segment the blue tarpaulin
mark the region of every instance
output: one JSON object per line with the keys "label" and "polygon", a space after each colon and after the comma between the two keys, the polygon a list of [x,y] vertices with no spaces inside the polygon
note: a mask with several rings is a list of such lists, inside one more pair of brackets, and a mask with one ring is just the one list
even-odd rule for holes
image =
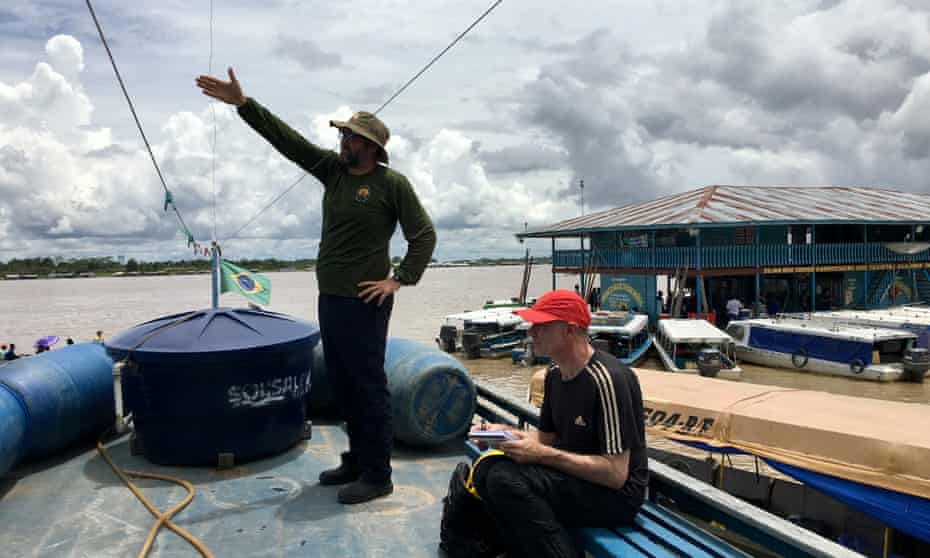
{"label": "blue tarpaulin", "polygon": [[930,500],[889,490],[878,488],[784,464],[770,459],[765,459],[766,463],[778,471],[795,479],[878,520],[891,527],[926,542],[930,542]]}

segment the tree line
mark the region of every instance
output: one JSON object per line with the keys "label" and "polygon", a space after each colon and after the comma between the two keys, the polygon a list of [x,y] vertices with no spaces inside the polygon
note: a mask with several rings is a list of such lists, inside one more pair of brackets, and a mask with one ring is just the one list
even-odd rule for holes
{"label": "tree line", "polygon": [[[205,258],[186,260],[146,261],[130,258],[123,263],[112,257],[75,258],[66,260],[47,257],[37,257],[33,258],[14,258],[4,262],[0,261],[0,274],[29,274],[44,275],[51,274],[110,273],[125,272],[129,273],[160,272],[206,271],[210,270],[210,260]],[[290,268],[305,269],[315,265],[315,259],[285,260],[274,258],[252,259],[232,260],[235,264],[253,271],[277,271]]]}
{"label": "tree line", "polygon": [[[110,274],[119,272],[132,273],[177,272],[210,271],[210,260],[205,258],[187,260],[147,261],[131,258],[122,263],[115,257],[68,258],[36,257],[34,258],[14,258],[4,262],[0,260],[0,274],[34,274],[38,275],[59,274],[78,274],[83,273]],[[291,260],[273,258],[229,260],[235,265],[257,272],[268,272],[286,270],[304,270],[315,266],[317,260],[308,258]],[[453,260],[447,263],[482,266],[523,264],[523,258],[482,258],[467,260]],[[550,257],[533,257],[534,263],[550,263]],[[401,261],[400,256],[394,256],[391,262],[396,265]]]}

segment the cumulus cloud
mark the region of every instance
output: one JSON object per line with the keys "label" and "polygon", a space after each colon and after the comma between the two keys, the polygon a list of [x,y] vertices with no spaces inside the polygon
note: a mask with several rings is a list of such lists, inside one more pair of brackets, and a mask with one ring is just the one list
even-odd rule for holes
{"label": "cumulus cloud", "polygon": [[720,3],[701,36],[678,45],[649,52],[634,50],[613,34],[602,30],[581,38],[573,45],[559,45],[560,58],[543,66],[514,97],[519,125],[539,127],[560,140],[576,180],[584,178],[593,206],[613,207],[707,184],[854,184],[926,191],[925,178],[930,168],[930,35],[930,12],[923,4],[860,0],[820,2],[749,3],[733,0]]}
{"label": "cumulus cloud", "polygon": [[301,39],[283,34],[277,36],[276,42],[275,53],[293,60],[299,64],[306,70],[315,70],[342,66],[342,57],[338,54],[324,51],[316,42],[308,39]]}
{"label": "cumulus cloud", "polygon": [[76,127],[89,123],[93,107],[76,76],[83,70],[83,55],[81,45],[72,36],[58,35],[47,41],[46,50],[52,64],[44,61],[37,63],[32,74],[28,79],[12,85],[0,82],[0,121],[5,127],[22,126],[45,129],[61,134],[72,134]]}
{"label": "cumulus cloud", "polygon": [[[27,114],[0,123],[0,197],[8,201],[0,215],[0,226],[8,235],[0,249],[21,254],[25,238],[38,250],[54,246],[73,248],[80,240],[101,250],[143,252],[159,245],[170,251],[162,257],[184,256],[183,239],[173,214],[163,212],[163,192],[148,155],[134,138],[117,138],[109,128],[93,126],[93,107],[79,80],[83,64],[81,44],[71,37],[57,36],[48,41],[46,51],[53,63],[39,62],[31,77],[11,85],[0,83],[4,111]],[[149,130],[155,156],[176,203],[197,240],[210,239],[215,229],[221,240],[240,230],[270,201],[303,173],[246,126],[231,107],[214,103],[197,112],[181,111],[171,114],[157,130]],[[557,219],[566,215],[566,203],[543,201],[520,180],[490,181],[476,141],[457,129],[441,129],[431,137],[419,138],[401,127],[395,131],[389,145],[393,167],[409,177],[442,235],[450,239],[446,253],[475,250],[481,243],[457,241],[461,231],[495,231],[491,234],[479,233],[491,253],[501,253],[501,246],[514,244],[512,232],[522,226],[531,208],[538,219]],[[244,228],[233,246],[246,246],[250,255],[260,246],[313,246],[312,257],[320,234],[321,185],[312,177],[303,179],[293,190]],[[312,141],[330,150],[338,147],[337,131],[328,124],[331,119],[346,120],[354,110],[342,105],[331,112],[303,114],[288,122]],[[69,113],[50,126],[49,115]]]}
{"label": "cumulus cloud", "polygon": [[61,74],[72,78],[84,70],[83,49],[80,43],[73,37],[69,35],[56,35],[49,40],[46,45],[46,52],[51,62],[52,67]]}
{"label": "cumulus cloud", "polygon": [[[919,0],[794,0],[777,3],[725,1],[674,3],[689,16],[668,21],[670,7],[626,10],[623,25],[597,29],[616,8],[608,2],[590,2],[571,14],[544,4],[532,8],[542,30],[532,38],[518,32],[524,13],[500,10],[389,108],[391,165],[410,179],[439,228],[439,257],[515,253],[514,232],[577,215],[580,207],[578,181],[583,179],[586,211],[615,207],[709,184],[807,184],[870,185],[925,192],[930,164],[930,8]],[[162,211],[163,193],[147,156],[131,127],[121,99],[97,84],[110,80],[91,43],[77,41],[79,29],[37,44],[17,34],[16,52],[0,52],[7,68],[0,78],[0,214],[0,257],[23,254],[25,250],[114,250],[142,255],[183,249],[175,222]],[[432,26],[417,25],[410,35],[388,33],[402,24],[395,10],[366,0],[361,21],[322,26],[312,40],[304,39],[289,3],[286,16],[273,4],[258,21],[253,11],[233,6],[217,37],[217,67],[249,61],[250,90],[312,141],[336,149],[337,135],[327,122],[379,104],[471,14],[471,7],[450,4],[430,11]],[[158,160],[180,208],[198,239],[212,236],[214,190],[217,233],[223,238],[244,224],[302,173],[252,132],[230,107],[205,105],[166,70],[151,91],[134,91]],[[229,243],[244,254],[314,255],[319,238],[321,186],[309,177],[242,232],[243,239]],[[179,19],[163,59],[151,61],[156,71],[203,47],[204,24]],[[150,34],[164,18],[148,14],[131,24],[159,47],[166,41]],[[379,49],[349,41],[361,29],[386,39]],[[321,81],[293,68],[338,69]],[[217,120],[216,176],[213,180],[213,117]],[[320,8],[327,23],[344,19],[338,11]],[[267,64],[269,51],[295,64]],[[254,27],[278,32],[255,37]],[[130,57],[127,73],[142,65]]]}

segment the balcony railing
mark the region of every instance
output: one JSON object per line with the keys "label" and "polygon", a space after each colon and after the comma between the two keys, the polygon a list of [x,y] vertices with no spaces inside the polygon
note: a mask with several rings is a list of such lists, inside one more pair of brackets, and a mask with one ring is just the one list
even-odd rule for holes
{"label": "balcony railing", "polygon": [[[690,269],[748,268],[782,266],[839,265],[922,262],[930,261],[930,249],[911,255],[896,254],[879,243],[849,244],[759,245],[660,248],[630,248],[598,251],[594,254],[597,268],[632,269],[645,269],[649,268],[670,269],[680,268],[686,265]],[[556,250],[553,256],[554,266],[558,268],[584,268],[592,265],[590,250]]]}

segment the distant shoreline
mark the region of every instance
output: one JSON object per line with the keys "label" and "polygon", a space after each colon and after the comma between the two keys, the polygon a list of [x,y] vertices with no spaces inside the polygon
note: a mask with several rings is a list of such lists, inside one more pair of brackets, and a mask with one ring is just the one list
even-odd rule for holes
{"label": "distant shoreline", "polygon": [[[0,274],[0,281],[27,281],[31,280],[121,277],[175,276],[180,275],[203,275],[211,273],[209,269],[164,269],[151,271],[125,271],[117,270],[111,271],[81,272],[38,272],[40,273],[10,271]],[[487,260],[464,262],[436,262],[429,264],[427,268],[460,268],[510,266],[523,266],[523,260],[511,260]],[[316,269],[311,266],[300,269],[290,266],[271,269],[259,267],[249,268],[252,272],[263,273],[311,272]],[[534,260],[534,264],[550,264],[549,258]]]}

